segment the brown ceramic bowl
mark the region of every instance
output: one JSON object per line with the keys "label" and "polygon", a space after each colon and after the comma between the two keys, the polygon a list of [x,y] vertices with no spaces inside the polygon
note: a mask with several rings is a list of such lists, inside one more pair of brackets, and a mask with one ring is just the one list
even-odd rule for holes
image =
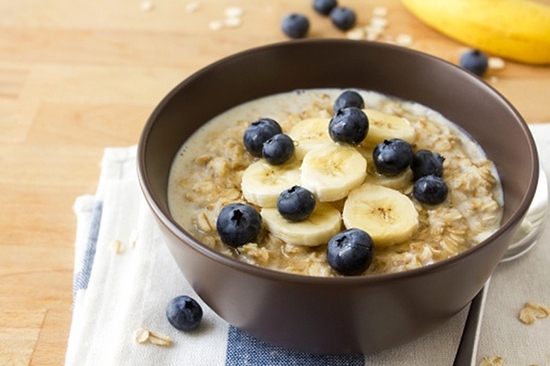
{"label": "brown ceramic bowl", "polygon": [[[449,63],[431,56],[400,47],[370,42],[325,39],[287,42],[253,49],[231,56],[202,69],[182,82],[162,100],[147,122],[139,143],[139,175],[141,186],[170,250],[182,273],[197,293],[214,311],[231,324],[262,340],[291,349],[324,354],[361,352],[370,353],[402,344],[423,335],[440,326],[464,308],[482,287],[499,262],[533,197],[538,177],[538,157],[532,137],[525,122],[509,102],[479,78]],[[179,148],[194,131],[211,118],[238,104],[263,96],[297,89],[322,87],[362,88],[421,103],[439,112],[465,129],[479,142],[496,165],[502,181],[505,200],[504,215],[501,228],[481,244],[451,259],[422,268],[400,273],[367,277],[322,278],[288,274],[260,268],[231,259],[202,244],[179,226],[170,215],[167,202],[167,188],[170,166]]]}

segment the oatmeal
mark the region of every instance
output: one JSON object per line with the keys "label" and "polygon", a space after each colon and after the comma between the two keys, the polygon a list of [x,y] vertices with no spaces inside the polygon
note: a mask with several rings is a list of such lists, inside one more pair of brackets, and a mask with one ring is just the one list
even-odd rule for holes
{"label": "oatmeal", "polygon": [[[328,123],[334,114],[333,103],[343,90],[337,89],[302,90],[265,97],[236,107],[214,118],[193,135],[184,145],[174,160],[169,181],[168,198],[171,214],[180,225],[213,249],[244,262],[276,270],[315,276],[339,276],[327,263],[327,238],[358,223],[370,222],[374,248],[372,262],[363,275],[398,272],[428,265],[451,257],[476,245],[490,235],[499,227],[502,213],[502,191],[496,170],[479,145],[460,129],[437,112],[419,104],[388,97],[372,91],[359,91],[364,100],[363,110],[369,119],[369,129],[366,137],[361,143],[340,148],[331,138],[327,130]],[[416,198],[414,173],[409,167],[397,174],[382,174],[373,160],[373,153],[379,143],[394,137],[408,141],[415,153],[426,149],[442,159],[441,180],[445,182],[445,194],[441,203],[427,205]],[[243,135],[251,123],[262,118],[274,119],[295,142],[295,150],[291,159],[280,165],[270,165],[262,159],[251,155],[243,143]],[[222,208],[232,203],[247,203],[262,213],[262,227],[255,239],[236,248],[223,243],[216,229],[216,222]],[[279,222],[274,193],[299,185],[307,186],[319,201],[309,220],[297,223]],[[367,207],[374,201],[363,199],[368,194],[378,200],[374,209]],[[400,203],[378,196],[390,192]],[[385,226],[389,220],[393,225],[377,234],[376,228]],[[321,223],[318,231],[312,225]],[[361,215],[371,215],[363,221]],[[369,220],[374,214],[380,217]]]}

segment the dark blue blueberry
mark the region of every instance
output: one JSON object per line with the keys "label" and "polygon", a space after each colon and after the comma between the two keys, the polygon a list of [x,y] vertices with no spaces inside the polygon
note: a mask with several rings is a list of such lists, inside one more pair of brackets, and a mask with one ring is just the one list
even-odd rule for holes
{"label": "dark blue blueberry", "polygon": [[488,59],[485,53],[475,49],[473,50],[469,50],[463,53],[460,58],[459,63],[463,68],[470,71],[479,76],[483,76],[487,70],[488,66]]}
{"label": "dark blue blueberry", "polygon": [[168,320],[173,327],[179,330],[186,331],[192,330],[198,327],[203,317],[203,312],[201,307],[195,299],[185,295],[184,295],[173,298],[168,304],[166,310],[166,315]]}
{"label": "dark blue blueberry", "polygon": [[217,219],[216,227],[222,241],[228,245],[234,247],[238,247],[254,240],[260,231],[261,227],[261,216],[252,206],[241,203],[232,203],[225,206],[221,211]]}
{"label": "dark blue blueberry", "polygon": [[299,186],[294,186],[280,193],[277,202],[277,207],[280,214],[287,220],[295,222],[307,219],[313,211],[316,205],[316,201],[314,195],[308,190]]}
{"label": "dark blue blueberry", "polygon": [[284,34],[291,38],[295,39],[302,38],[306,36],[309,29],[309,21],[307,17],[301,14],[296,13],[292,13],[287,15],[282,19],[281,24],[281,28]]}
{"label": "dark blue blueberry", "polygon": [[329,134],[333,141],[355,145],[363,141],[367,134],[369,126],[369,122],[365,113],[360,108],[350,107],[349,108],[339,109],[329,123]]}
{"label": "dark blue blueberry", "polygon": [[356,16],[355,11],[349,8],[345,7],[335,7],[330,13],[330,17],[332,22],[335,27],[343,31],[346,31],[354,27],[356,23]]}
{"label": "dark blue blueberry", "polygon": [[331,10],[335,8],[337,5],[337,1],[335,0],[313,0],[313,1],[312,5],[315,11],[322,15],[327,16],[330,14]]}
{"label": "dark blue blueberry", "polygon": [[267,162],[272,165],[280,165],[284,163],[290,159],[293,155],[295,150],[295,146],[293,141],[288,135],[280,133],[274,136],[268,140],[264,143],[262,151],[262,155]]}
{"label": "dark blue blueberry", "polygon": [[253,156],[258,157],[262,157],[262,150],[264,142],[270,138],[277,134],[282,133],[282,130],[280,126],[275,120],[268,118],[263,118],[259,120],[252,123],[247,129],[244,134],[243,141],[246,148]]}
{"label": "dark blue blueberry", "polygon": [[335,113],[343,108],[354,107],[362,109],[364,108],[364,101],[362,97],[358,92],[352,90],[348,90],[341,93],[335,101],[333,109]]}
{"label": "dark blue blueberry", "polygon": [[412,147],[408,142],[401,139],[393,138],[395,139],[385,140],[376,146],[373,152],[373,157],[374,163],[378,171],[381,173],[389,175],[395,175],[404,171],[412,163],[414,154]]}
{"label": "dark blue blueberry", "polygon": [[423,149],[417,151],[414,156],[411,166],[415,180],[428,175],[433,175],[441,177],[443,172],[443,163],[445,158],[438,153]]}
{"label": "dark blue blueberry", "polygon": [[327,261],[331,268],[340,274],[345,275],[358,275],[364,272],[371,264],[373,256],[374,244],[371,236],[364,231],[359,229],[350,229],[339,233],[330,239],[327,248]]}
{"label": "dark blue blueberry", "polygon": [[439,177],[433,175],[429,175],[420,178],[414,183],[413,190],[413,196],[420,202],[430,205],[437,205],[445,201],[448,194],[448,188],[445,182]]}

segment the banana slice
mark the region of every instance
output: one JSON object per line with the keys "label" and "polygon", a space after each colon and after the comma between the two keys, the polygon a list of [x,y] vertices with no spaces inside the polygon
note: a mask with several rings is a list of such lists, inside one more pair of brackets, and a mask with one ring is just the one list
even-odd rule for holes
{"label": "banana slice", "polygon": [[295,155],[298,159],[302,160],[306,153],[331,140],[328,130],[328,126],[331,118],[308,118],[297,123],[289,130],[288,134],[297,144],[295,151]]}
{"label": "banana slice", "polygon": [[341,230],[341,215],[339,211],[330,204],[318,202],[312,214],[305,220],[297,222],[290,222],[283,218],[276,208],[262,208],[261,212],[262,220],[266,229],[273,235],[283,241],[294,245],[315,246],[328,243],[329,240]]}
{"label": "banana slice", "polygon": [[275,207],[279,194],[284,190],[295,185],[300,185],[300,160],[293,158],[282,165],[274,166],[261,159],[251,164],[243,173],[241,183],[241,189],[246,200],[261,207]]}
{"label": "banana slice", "polygon": [[372,146],[367,146],[362,144],[357,146],[356,147],[357,151],[364,157],[367,162],[368,169],[376,169],[374,165],[374,160],[373,155],[374,147]]}
{"label": "banana slice", "polygon": [[379,185],[397,190],[401,192],[408,192],[412,190],[413,182],[413,174],[412,169],[408,168],[400,173],[396,175],[387,175],[377,172],[378,171],[369,172],[367,176],[366,183],[374,184],[375,185]]}
{"label": "banana slice", "polygon": [[386,139],[397,138],[404,140],[410,143],[412,143],[414,139],[414,128],[406,118],[401,117],[389,114],[373,109],[363,109],[369,120],[369,128],[368,133],[365,139],[362,143],[368,146],[375,146]]}
{"label": "banana slice", "polygon": [[345,203],[342,215],[346,228],[358,228],[367,232],[372,238],[376,246],[383,247],[389,246],[403,242],[410,238],[418,228],[418,214],[412,202],[409,198],[398,191],[387,187],[379,186],[373,184],[365,183],[360,187],[352,191],[349,195]]}
{"label": "banana slice", "polygon": [[331,142],[323,145],[307,153],[303,160],[301,168],[301,185],[312,192],[320,202],[325,202],[337,201],[347,196],[351,190],[361,185],[366,177],[367,162],[353,146]]}
{"label": "banana slice", "polygon": [[404,192],[408,192],[412,189],[413,181],[413,172],[409,167],[401,173],[393,176],[383,174],[378,172],[374,164],[373,155],[374,147],[359,145],[356,148],[367,161],[367,175],[366,182],[391,188]]}

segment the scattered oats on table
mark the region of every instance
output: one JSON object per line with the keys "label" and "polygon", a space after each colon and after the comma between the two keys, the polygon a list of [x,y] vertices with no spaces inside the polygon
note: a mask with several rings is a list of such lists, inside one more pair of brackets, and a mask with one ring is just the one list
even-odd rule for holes
{"label": "scattered oats on table", "polygon": [[525,324],[531,325],[538,319],[547,318],[550,314],[550,308],[545,305],[541,303],[535,302],[527,302],[521,310],[519,314],[519,320]]}

